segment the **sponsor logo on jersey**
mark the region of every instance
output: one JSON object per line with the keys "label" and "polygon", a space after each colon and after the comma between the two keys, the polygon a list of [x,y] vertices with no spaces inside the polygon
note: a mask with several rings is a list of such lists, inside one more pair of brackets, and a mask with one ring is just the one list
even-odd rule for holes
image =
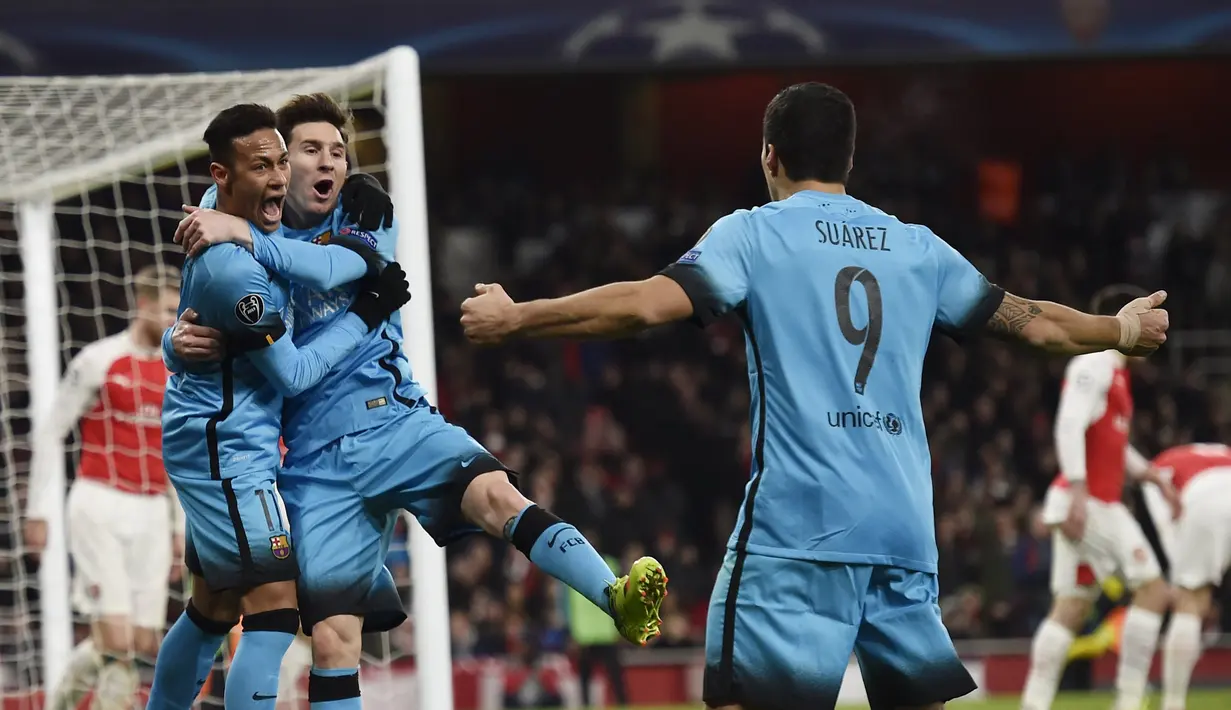
{"label": "sponsor logo on jersey", "polygon": [[270,537],[271,547],[271,552],[276,559],[283,560],[289,558],[291,551],[291,545],[289,541],[288,536],[283,534]]}
{"label": "sponsor logo on jersey", "polygon": [[853,429],[871,429],[878,430],[893,436],[898,436],[903,433],[904,425],[900,417],[891,412],[867,411],[858,408],[851,411],[831,411],[827,413],[827,420],[830,428]]}
{"label": "sponsor logo on jersey", "polygon": [[248,294],[243,297],[235,304],[234,311],[236,317],[240,322],[250,326],[255,326],[260,321],[264,314],[265,308],[265,304],[261,296],[257,294]]}
{"label": "sponsor logo on jersey", "polygon": [[347,236],[358,239],[374,250],[377,250],[377,240],[371,233],[347,226],[338,230],[339,236]]}
{"label": "sponsor logo on jersey", "polygon": [[678,259],[678,263],[695,263],[701,255],[701,250],[697,249],[692,249]]}
{"label": "sponsor logo on jersey", "polygon": [[365,402],[365,407],[369,410],[381,407],[387,406],[388,402],[387,398],[383,396],[377,398],[371,399]]}

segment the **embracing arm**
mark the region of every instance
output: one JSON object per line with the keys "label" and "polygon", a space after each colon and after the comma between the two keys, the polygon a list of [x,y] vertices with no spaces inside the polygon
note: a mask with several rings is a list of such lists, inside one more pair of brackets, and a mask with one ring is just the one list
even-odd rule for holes
{"label": "embracing arm", "polygon": [[174,336],[175,325],[164,331],[161,343],[162,353],[164,364],[168,371],[176,374],[183,373],[186,369],[184,361],[175,350],[173,334]]}
{"label": "embracing arm", "polygon": [[192,307],[200,309],[204,320],[219,327],[226,335],[228,357],[246,356],[276,389],[285,396],[295,396],[318,382],[362,340],[370,328],[357,314],[349,313],[336,320],[310,344],[300,348],[294,344],[279,310],[284,295],[275,296],[277,289],[268,272],[242,249],[233,248],[226,250],[209,250],[195,266],[192,279],[187,282],[184,299]]}
{"label": "embracing arm", "polygon": [[360,318],[349,312],[330,325],[328,329],[303,348],[295,346],[290,337],[269,335],[265,347],[258,347],[246,353],[257,368],[278,390],[283,396],[294,397],[318,383],[360,343],[369,330]]}
{"label": "embracing arm", "polygon": [[[368,274],[379,270],[379,265],[372,260],[377,258],[374,250],[359,245],[351,249],[349,245],[320,245],[279,236],[267,235],[252,228],[252,243],[253,255],[260,264],[289,281],[320,291],[327,291],[359,279]],[[370,257],[365,255],[364,251],[370,252]]]}
{"label": "embracing arm", "polygon": [[330,290],[377,272],[383,264],[374,247],[360,239],[352,239],[339,235],[333,239],[336,244],[320,245],[283,237],[281,229],[268,235],[246,220],[210,209],[184,206],[187,215],[180,223],[173,238],[176,243],[182,244],[190,257],[198,256],[211,245],[232,242],[248,250],[262,266],[289,281],[321,291]]}

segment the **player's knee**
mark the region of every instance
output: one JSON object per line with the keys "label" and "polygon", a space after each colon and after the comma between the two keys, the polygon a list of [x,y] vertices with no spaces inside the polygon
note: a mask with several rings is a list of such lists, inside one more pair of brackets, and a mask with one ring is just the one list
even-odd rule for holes
{"label": "player's knee", "polygon": [[1069,630],[1075,633],[1079,630],[1088,616],[1092,605],[1090,600],[1084,597],[1076,596],[1057,597],[1053,602],[1049,618]]}
{"label": "player's knee", "polygon": [[139,658],[148,659],[152,659],[156,657],[159,643],[159,634],[152,628],[134,628],[133,637],[133,645],[135,653]]}
{"label": "player's knee", "polygon": [[104,617],[94,623],[94,640],[96,648],[103,656],[115,658],[130,658],[135,653],[133,631],[128,619],[124,617]]}
{"label": "player's knee", "polygon": [[1165,612],[1170,602],[1170,587],[1163,578],[1159,577],[1142,584],[1133,594],[1133,605],[1152,612],[1161,614]]}
{"label": "player's knee", "polygon": [[1190,614],[1203,619],[1209,608],[1211,600],[1211,590],[1208,586],[1196,590],[1186,589],[1178,587],[1174,590],[1174,611],[1178,614]]}
{"label": "player's knee", "polygon": [[321,668],[349,668],[357,666],[360,658],[362,637],[362,619],[354,616],[334,616],[316,623],[312,629],[312,653],[314,666]]}
{"label": "player's knee", "polygon": [[239,595],[231,591],[214,591],[203,578],[198,575],[193,575],[192,582],[192,595],[189,602],[189,609],[185,611],[199,626],[204,622],[215,624],[221,624],[228,623],[232,625],[238,622],[241,608]]}
{"label": "player's knee", "polygon": [[464,517],[490,534],[498,536],[502,534],[504,524],[511,518],[517,515],[529,502],[510,481],[506,472],[498,470],[481,474],[472,480],[464,493],[461,506]]}
{"label": "player's knee", "polygon": [[259,631],[285,633],[294,636],[299,630],[299,614],[297,609],[291,608],[283,608],[247,614],[242,619],[242,632],[255,632]]}
{"label": "player's knee", "polygon": [[297,608],[296,583],[292,581],[280,581],[257,586],[244,594],[242,601],[242,609],[245,615],[254,614],[267,611]]}

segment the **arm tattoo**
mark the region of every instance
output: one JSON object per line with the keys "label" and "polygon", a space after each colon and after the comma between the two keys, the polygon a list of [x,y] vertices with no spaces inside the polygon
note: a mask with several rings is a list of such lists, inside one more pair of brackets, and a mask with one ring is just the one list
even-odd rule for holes
{"label": "arm tattoo", "polygon": [[1042,310],[1035,302],[1006,293],[1000,306],[988,322],[986,328],[995,335],[1010,336],[1019,337],[1025,326],[1041,314]]}

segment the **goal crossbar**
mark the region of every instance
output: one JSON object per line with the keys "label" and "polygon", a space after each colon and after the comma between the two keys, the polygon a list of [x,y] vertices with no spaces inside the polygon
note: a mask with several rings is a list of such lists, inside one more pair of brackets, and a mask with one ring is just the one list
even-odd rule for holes
{"label": "goal crossbar", "polygon": [[[212,117],[227,106],[244,101],[276,106],[297,94],[322,92],[331,94],[381,81],[396,48],[353,65],[324,68],[215,73],[70,77],[24,77],[0,78],[0,201],[17,202],[36,199],[63,199],[137,173],[150,173],[181,158],[203,154],[206,149],[200,138]],[[181,99],[193,100],[188,108]]]}

